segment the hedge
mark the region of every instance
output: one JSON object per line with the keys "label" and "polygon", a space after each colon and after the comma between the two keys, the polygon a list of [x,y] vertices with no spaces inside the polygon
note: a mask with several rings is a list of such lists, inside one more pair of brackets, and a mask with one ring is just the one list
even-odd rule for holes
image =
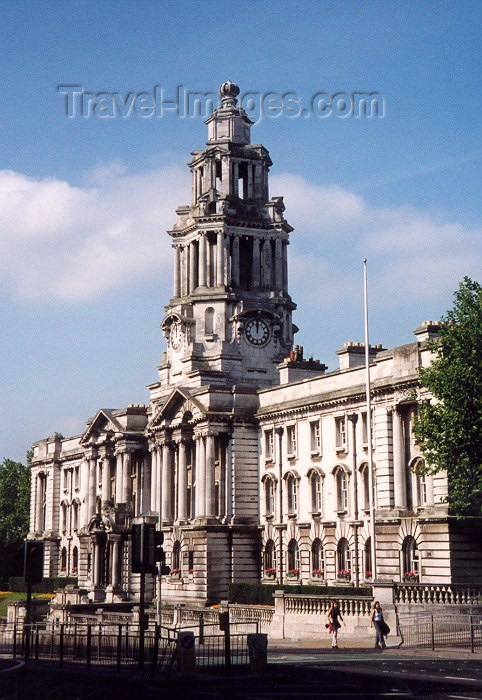
{"label": "hedge", "polygon": [[274,605],[273,593],[277,590],[282,590],[286,593],[312,595],[328,595],[333,597],[356,596],[372,596],[372,587],[349,587],[305,585],[301,584],[295,585],[262,584],[233,583],[229,585],[228,599],[230,603],[247,604],[253,605],[257,604]]}
{"label": "hedge", "polygon": [[[66,587],[68,585],[78,586],[78,579],[75,577],[45,577],[41,583],[32,585],[32,591],[38,593],[54,593],[57,589]],[[27,586],[22,577],[9,577],[9,590],[13,592],[26,592]]]}

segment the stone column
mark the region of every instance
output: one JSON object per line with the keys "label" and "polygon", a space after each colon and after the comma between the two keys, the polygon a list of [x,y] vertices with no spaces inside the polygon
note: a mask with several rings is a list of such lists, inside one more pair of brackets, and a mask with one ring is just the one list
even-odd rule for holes
{"label": "stone column", "polygon": [[87,524],[88,516],[88,496],[89,466],[88,462],[85,458],[81,463],[80,472],[80,494],[81,506],[79,516],[79,528],[83,527]]}
{"label": "stone column", "polygon": [[206,509],[206,458],[204,437],[201,435],[197,435],[195,439],[197,440],[196,447],[196,497],[195,504],[196,518],[204,517]]}
{"label": "stone column", "polygon": [[112,550],[111,573],[112,571],[111,579],[112,587],[116,589],[119,585],[119,575],[118,577],[119,569],[119,541],[115,539],[112,543]]}
{"label": "stone column", "polygon": [[199,238],[199,248],[198,271],[198,278],[200,287],[206,287],[207,273],[207,256],[206,243],[207,245],[206,235],[201,234]]}
{"label": "stone column", "polygon": [[174,252],[174,272],[173,293],[174,297],[180,297],[180,247],[177,245],[173,246]]}
{"label": "stone column", "polygon": [[394,477],[394,505],[398,508],[407,508],[406,470],[405,459],[405,450],[403,424],[403,416],[398,407],[394,407],[392,414],[393,430],[393,455]]}
{"label": "stone column", "polygon": [[169,443],[165,443],[162,450],[162,521],[167,523],[171,522],[173,517],[172,508],[172,489],[173,485],[172,474],[172,450]]}
{"label": "stone column", "polygon": [[186,452],[186,441],[183,437],[179,442],[178,455],[178,487],[177,491],[178,501],[178,508],[177,519],[180,521],[187,521],[187,475]]}
{"label": "stone column", "polygon": [[277,237],[275,240],[275,253],[274,276],[275,278],[274,283],[274,287],[277,291],[281,291],[283,288],[283,247],[281,238]]}
{"label": "stone column", "polygon": [[230,246],[230,239],[227,235],[224,240],[224,258],[223,279],[223,283],[227,286],[231,286],[231,269]]}
{"label": "stone column", "polygon": [[42,521],[42,480],[39,473],[37,474],[35,480],[35,499],[36,497],[35,506],[35,528],[36,532],[41,531]]}
{"label": "stone column", "polygon": [[94,516],[96,508],[96,462],[97,456],[93,454],[89,455],[89,479],[88,490],[89,496],[88,501],[89,505],[88,510],[88,518],[89,520]]}
{"label": "stone column", "polygon": [[151,485],[150,494],[150,511],[155,513],[156,509],[157,480],[157,469],[158,453],[158,449],[156,445],[151,445],[150,449],[151,453],[150,478]]}
{"label": "stone column", "polygon": [[224,283],[224,238],[223,231],[217,231],[216,256],[216,284],[219,286]]}
{"label": "stone column", "polygon": [[252,199],[254,195],[253,169],[253,164],[249,162],[248,161],[247,168],[247,197],[248,199]]}
{"label": "stone column", "polygon": [[239,194],[239,188],[238,184],[239,178],[239,163],[236,161],[232,161],[232,194],[237,197]]}
{"label": "stone column", "polygon": [[100,553],[100,548],[98,543],[94,541],[93,546],[93,559],[92,563],[93,571],[93,582],[94,586],[99,586],[100,580],[100,562],[101,558]]}
{"label": "stone column", "polygon": [[215,453],[214,448],[214,433],[208,433],[206,440],[205,480],[206,490],[206,503],[205,514],[207,518],[215,517],[215,468],[214,457]]}
{"label": "stone column", "polygon": [[219,500],[218,509],[220,518],[224,518],[226,514],[226,478],[227,448],[227,435],[222,434],[218,437],[219,443],[220,476],[219,487]]}
{"label": "stone column", "polygon": [[260,285],[260,241],[256,236],[253,240],[252,270],[251,275],[251,288],[255,290],[259,289]]}
{"label": "stone column", "polygon": [[116,458],[116,478],[115,487],[116,485],[115,502],[118,503],[124,503],[123,494],[123,461],[122,452],[117,448],[115,454]]}
{"label": "stone column", "polygon": [[108,504],[110,500],[110,456],[104,453],[103,458],[102,469],[102,491],[101,495],[102,501],[102,505],[104,506]]}
{"label": "stone column", "polygon": [[222,157],[222,190],[223,194],[227,195],[231,194],[230,187],[230,159],[227,157]]}
{"label": "stone column", "polygon": [[132,499],[132,495],[131,466],[131,454],[126,451],[123,454],[123,498],[125,503],[129,503]]}
{"label": "stone column", "polygon": [[189,292],[192,293],[197,286],[197,264],[196,245],[193,241],[189,247],[190,251],[189,258]]}
{"label": "stone column", "polygon": [[282,287],[283,291],[287,291],[288,287],[288,273],[287,250],[287,242],[283,240],[282,252],[283,250],[282,259],[283,280]]}
{"label": "stone column", "polygon": [[263,245],[263,289],[270,290],[272,286],[272,259],[271,242],[268,238]]}
{"label": "stone column", "polygon": [[240,243],[239,236],[235,235],[232,242],[232,275],[231,273],[233,287],[239,288],[240,284]]}

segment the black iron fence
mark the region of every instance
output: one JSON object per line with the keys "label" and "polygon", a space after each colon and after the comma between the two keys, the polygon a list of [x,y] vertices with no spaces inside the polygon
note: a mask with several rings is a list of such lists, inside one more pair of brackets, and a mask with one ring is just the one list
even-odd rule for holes
{"label": "black iron fence", "polygon": [[[159,626],[142,631],[137,626],[125,624],[114,625],[88,624],[43,624],[0,626],[0,654],[36,662],[49,661],[59,664],[81,664],[88,668],[105,666],[120,671],[124,669],[136,669],[149,671],[153,674],[170,674],[176,663],[178,634],[184,630]],[[246,630],[238,632],[235,626],[225,634],[211,624],[192,630],[197,670],[216,667],[249,666],[249,656],[247,640],[249,632],[256,632],[256,625],[245,623]]]}
{"label": "black iron fence", "polygon": [[473,652],[477,649],[482,648],[482,615],[422,615],[404,616],[399,619],[399,629],[404,647],[415,647],[435,649],[447,647],[457,647],[469,649]]}

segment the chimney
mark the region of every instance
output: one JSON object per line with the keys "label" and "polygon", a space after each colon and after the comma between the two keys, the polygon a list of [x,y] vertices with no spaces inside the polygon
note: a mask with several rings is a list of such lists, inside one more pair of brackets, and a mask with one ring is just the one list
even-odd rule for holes
{"label": "chimney", "polygon": [[[344,370],[365,365],[365,343],[345,342],[343,348],[337,351],[339,358],[340,370]],[[369,360],[372,361],[378,353],[384,350],[381,344],[369,345]]]}
{"label": "chimney", "polygon": [[421,342],[438,337],[439,330],[442,324],[440,321],[434,321],[429,320],[422,322],[420,327],[414,330],[414,333],[417,338],[417,342]]}
{"label": "chimney", "polygon": [[325,373],[327,366],[319,361],[312,358],[304,359],[303,354],[303,347],[299,345],[295,345],[287,358],[282,363],[277,366],[280,372],[280,384],[285,384]]}

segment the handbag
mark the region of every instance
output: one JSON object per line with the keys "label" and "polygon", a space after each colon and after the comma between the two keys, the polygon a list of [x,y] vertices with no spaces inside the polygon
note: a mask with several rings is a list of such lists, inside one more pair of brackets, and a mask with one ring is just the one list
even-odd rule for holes
{"label": "handbag", "polygon": [[390,628],[384,620],[383,619],[380,625],[382,634],[387,637],[390,633]]}

